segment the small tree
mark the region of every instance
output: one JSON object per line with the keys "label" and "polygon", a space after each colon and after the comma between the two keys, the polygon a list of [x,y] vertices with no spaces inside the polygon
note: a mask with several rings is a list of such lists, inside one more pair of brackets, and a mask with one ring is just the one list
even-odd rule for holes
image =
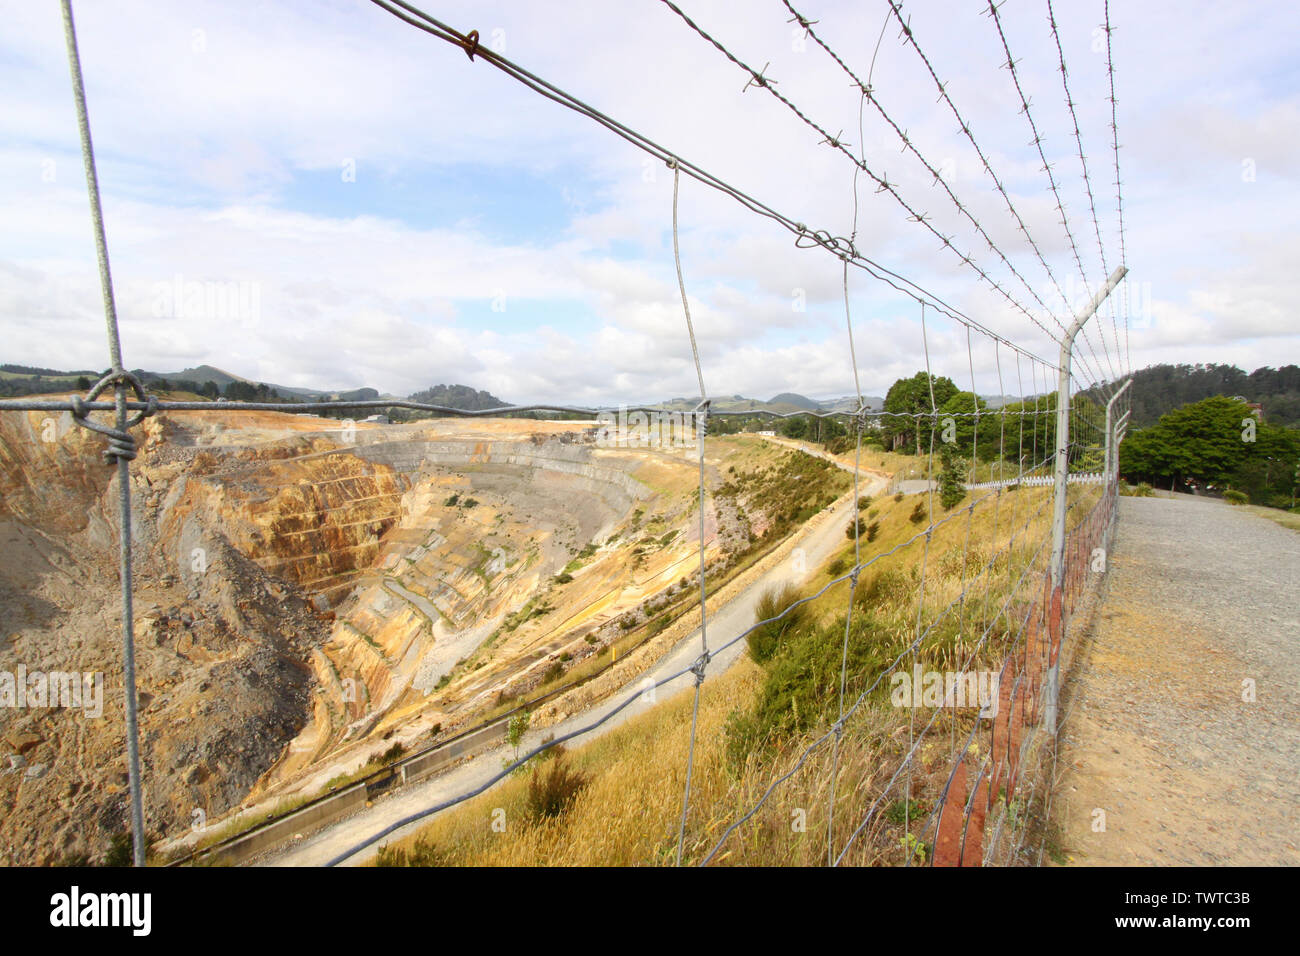
{"label": "small tree", "polygon": [[873,542],[879,534],[880,528],[880,520],[872,521],[867,527],[866,532],[866,540],[869,542]]}
{"label": "small tree", "polygon": [[909,521],[914,524],[919,524],[926,520],[927,516],[925,502],[922,500],[918,500],[913,510],[909,516]]}
{"label": "small tree", "polygon": [[530,716],[528,711],[522,710],[511,716],[507,725],[506,740],[513,749],[515,762],[519,759],[519,753],[523,739],[530,725]]}
{"label": "small tree", "polygon": [[966,497],[965,481],[966,477],[966,469],[964,461],[957,457],[956,450],[952,443],[946,443],[942,446],[940,455],[942,468],[939,478],[940,492],[940,501],[945,510],[950,510]]}

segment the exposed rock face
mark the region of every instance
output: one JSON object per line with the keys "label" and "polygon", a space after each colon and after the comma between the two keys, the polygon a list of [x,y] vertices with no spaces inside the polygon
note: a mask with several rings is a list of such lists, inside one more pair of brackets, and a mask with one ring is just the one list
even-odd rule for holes
{"label": "exposed rock face", "polygon": [[[148,830],[171,834],[219,815],[245,798],[256,784],[293,776],[341,747],[420,709],[440,679],[588,543],[609,533],[647,492],[631,474],[636,462],[575,441],[575,431],[521,422],[486,437],[443,427],[359,428],[354,436],[316,418],[229,411],[217,425],[210,414],[150,418],[136,430],[141,452],[132,467],[137,672]],[[111,837],[127,826],[115,471],[101,463],[102,440],[56,415],[0,416],[0,648],[0,705],[4,672],[101,674],[102,707],[0,706],[0,862],[49,862],[83,853],[98,859]]]}
{"label": "exposed rock face", "polygon": [[[86,693],[75,707],[67,697],[19,706],[0,697],[0,732],[13,752],[46,769],[41,775],[0,771],[0,862],[49,862],[82,854],[99,857],[110,838],[128,825],[122,680],[120,598],[116,568],[117,506],[116,471],[102,464],[100,439],[78,428],[47,430],[39,414],[0,418],[3,496],[0,506],[0,602],[7,625],[0,647],[0,673],[35,678],[55,672],[77,675],[100,689],[98,701]],[[171,425],[154,419],[141,426],[142,452],[132,470],[137,672],[148,830],[173,829],[240,799],[303,723],[311,676],[302,659],[325,638],[325,627],[301,595],[274,596],[275,581],[213,529],[206,533],[202,575],[188,553],[181,564],[161,500],[185,466],[156,453]]]}

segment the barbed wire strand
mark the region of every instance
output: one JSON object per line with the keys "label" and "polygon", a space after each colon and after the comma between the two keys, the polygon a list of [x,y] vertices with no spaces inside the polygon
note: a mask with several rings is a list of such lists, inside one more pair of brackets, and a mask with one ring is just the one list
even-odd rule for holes
{"label": "barbed wire strand", "polygon": [[[1010,50],[999,12],[999,6],[996,0],[988,0],[988,12],[994,23],[1007,59],[1004,65],[1008,70],[1022,105],[1021,111],[1029,124],[1033,135],[1031,144],[1036,148],[1049,182],[1049,186],[1061,216],[1061,223],[1068,241],[1081,279],[1088,297],[1092,298],[1092,290],[1069,222],[1069,218],[1054,175],[1043,148],[1043,138],[1033,117],[1029,101],[1022,87],[1014,58]],[[1102,347],[1113,380],[1119,377],[1112,362],[1103,336]],[[1089,328],[1085,324],[1083,331],[1085,342],[1096,352],[1089,335]]]}
{"label": "barbed wire strand", "polygon": [[[821,247],[840,257],[849,256],[854,266],[866,272],[878,281],[917,301],[926,300],[930,307],[960,323],[969,323],[985,334],[997,334],[923,287],[860,252],[845,237],[833,237],[828,231],[813,229],[765,204],[618,121],[489,49],[478,45],[477,38],[459,32],[403,0],[370,0],[377,6],[411,26],[468,52],[545,97],[600,124],[634,146],[665,162],[675,159],[684,173],[709,186],[730,196],[751,211],[774,221],[794,235],[799,248]],[[1019,350],[1042,361],[1040,357],[1007,338],[999,336],[1007,347]]]}
{"label": "barbed wire strand", "polygon": [[[877,97],[871,84],[870,73],[865,84],[847,64],[844,59],[829,46],[812,28],[812,23],[805,17],[787,0],[781,0],[788,10],[805,30],[809,37],[813,39],[815,43],[825,51],[862,92],[862,100],[871,102],[877,111],[904,145],[905,151],[911,152],[931,176],[936,184],[940,185],[945,193],[961,215],[970,222],[980,236],[988,245],[990,249],[999,258],[1009,271],[1016,278],[1029,294],[1032,299],[1042,308],[1055,323],[1063,334],[1066,330],[1065,325],[1051,310],[1038,293],[1013,264],[988,233],[982,224],[971,212],[967,205],[961,202],[940,172],[919,150],[903,128],[897,122],[884,108]],[[861,121],[861,110],[860,108],[859,139],[862,150],[862,157],[855,163],[865,169],[865,147]],[[1032,239],[1022,221],[1020,221],[1021,231],[1025,233],[1035,251],[1038,252],[1037,244]],[[720,49],[727,53],[723,47],[697,27],[697,31],[710,40]],[[793,105],[789,103],[774,90],[768,90],[789,105],[791,109],[795,109]],[[1062,301],[1068,303],[1068,299],[1057,283],[1057,288],[1061,295]],[[910,37],[910,25],[903,24],[903,33]],[[901,203],[901,198],[894,189],[889,188],[884,191],[890,191]],[[1040,252],[1039,259],[1046,268],[1046,263]],[[970,260],[963,256],[963,260],[969,265],[973,265]],[[1048,266],[1049,275],[1055,283],[1055,278]],[[832,140],[830,146],[840,146],[836,141]],[[820,127],[810,123],[820,132],[824,132]],[[667,0],[663,0],[669,7],[674,5]],[[904,204],[907,209],[915,215],[911,207]],[[983,272],[976,266],[973,267],[983,276]],[[741,62],[732,58],[738,65],[745,66]],[[1006,197],[1009,205],[1010,201],[1003,190],[1004,197]],[[1047,332],[1046,328],[1040,325],[1040,329]],[[1086,362],[1088,360],[1081,355],[1082,360]],[[1016,214],[1013,206],[1012,208],[1012,214]],[[678,11],[683,19],[687,18]],[[984,165],[989,168],[986,160]],[[841,152],[846,151],[841,146]],[[1026,309],[1020,309],[1028,314]],[[1054,333],[1047,333],[1053,337]],[[873,55],[873,68],[875,59]],[[894,5],[891,3],[891,11]],[[958,251],[954,247],[954,252]],[[1096,374],[1095,369],[1092,374]]]}
{"label": "barbed wire strand", "polygon": [[[884,176],[877,175],[872,169],[852,154],[839,138],[810,118],[794,103],[774,88],[773,81],[741,60],[719,41],[698,25],[671,0],[660,0],[701,37],[708,42],[731,62],[750,75],[752,83],[765,90],[783,104],[806,125],[821,135],[824,143],[840,152],[861,168],[878,186],[878,192],[887,192],[907,212],[910,220],[919,224],[940,241],[941,247],[949,249],[966,265],[973,269],[977,275],[1014,308],[1028,318],[1045,334],[1059,344],[1060,340],[1034,314],[975,262],[971,256],[962,253],[952,241],[952,237],[943,235],[930,223],[928,215],[917,211]],[[990,247],[1000,255],[1000,249],[989,239]],[[1036,300],[1038,295],[1025,283]]]}
{"label": "barbed wire strand", "polygon": [[[1111,38],[1115,28],[1111,25],[1109,13],[1109,0],[1104,0],[1104,28],[1106,39],[1107,69],[1110,91],[1112,144],[1114,160],[1117,214],[1121,261],[1121,265],[1127,268],[1127,261],[1123,203],[1122,180],[1120,171],[1117,114],[1117,106]],[[1127,307],[1128,291],[1127,277],[1125,283],[1125,296],[1122,302],[1124,307],[1126,363],[1128,374],[1132,373],[1131,353],[1129,343],[1129,315]]]}
{"label": "barbed wire strand", "polygon": [[[1065,99],[1071,122],[1081,168],[1082,178],[1085,188],[1103,276],[1111,275],[1101,234],[1100,224],[1075,104],[1069,87],[1068,72],[1053,6],[1051,0],[1046,0],[1050,30],[1057,51],[1059,67]],[[1114,336],[1116,361],[1122,353],[1114,308],[1114,299],[1107,297]],[[1124,366],[1120,362],[1121,378]],[[1104,328],[1099,334],[1104,339]]]}

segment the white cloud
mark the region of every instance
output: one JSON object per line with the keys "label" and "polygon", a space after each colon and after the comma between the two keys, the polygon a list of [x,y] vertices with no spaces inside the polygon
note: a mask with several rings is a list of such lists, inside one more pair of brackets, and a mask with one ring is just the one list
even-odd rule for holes
{"label": "white cloud", "polygon": [[[603,129],[523,89],[491,68],[363,3],[286,4],[247,11],[198,0],[182,4],[79,4],[78,24],[128,365],[165,369],[206,362],[279,384],[412,390],[438,381],[463,381],[515,400],[619,401],[692,393],[696,387],[671,251],[672,172]],[[1113,9],[1131,282],[1145,311],[1130,335],[1134,362],[1235,359],[1247,367],[1300,360],[1288,277],[1300,247],[1293,234],[1297,95],[1281,81],[1297,14],[1279,8],[1258,19],[1214,6],[1158,3]],[[518,2],[445,4],[440,17],[506,46],[506,54],[806,225],[846,236],[853,227],[853,166],[759,88],[740,93],[746,77],[662,6],[579,3],[558,11]],[[57,7],[1,0],[0,81],[11,94],[0,123],[0,310],[10,362],[99,368],[105,364],[99,297]],[[686,177],[678,198],[682,265],[710,390],[766,396],[791,389],[825,396],[852,392],[839,261]],[[700,1],[687,11],[816,118],[848,143],[1021,302],[1052,301],[1053,286],[914,53],[887,29],[872,74],[876,95],[1016,266],[1033,292],[1012,277],[869,105],[858,130],[860,95],[811,42],[802,52],[779,9],[764,17],[749,4]],[[978,9],[909,3],[914,29],[1060,281],[1074,290],[1075,260],[1015,96],[996,32]],[[860,175],[857,248],[1048,360],[1057,347]],[[1091,283],[1103,277],[1046,17],[1009,5],[1001,14]],[[558,243],[522,210],[435,221],[366,208],[373,197],[440,189],[441,171],[467,164],[535,178],[553,191],[567,220]],[[1119,260],[1104,58],[1092,50],[1100,9],[1072,4],[1057,11],[1110,267]],[[849,289],[864,390],[878,392],[926,362],[916,304],[854,269]],[[261,311],[256,323],[155,315],[154,290],[174,280],[255,284]],[[965,332],[932,313],[927,324],[930,365],[964,384],[973,364],[980,390],[999,390],[995,357],[1003,358],[1003,391],[1015,391],[1012,353],[975,334],[968,358]],[[886,9],[828,2],[817,28],[865,76]],[[1084,380],[1123,364],[1107,314],[1089,332],[1078,367]],[[353,209],[328,192],[293,189],[310,172],[336,173],[350,159],[367,179]],[[512,306],[500,314],[486,304],[501,292]],[[1253,182],[1241,176],[1245,158],[1256,162]]]}

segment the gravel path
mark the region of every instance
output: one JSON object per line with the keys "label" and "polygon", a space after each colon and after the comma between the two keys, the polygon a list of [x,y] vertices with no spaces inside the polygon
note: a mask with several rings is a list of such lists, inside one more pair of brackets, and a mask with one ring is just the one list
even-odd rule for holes
{"label": "gravel path", "polygon": [[1300,534],[1216,501],[1121,498],[1109,591],[1092,634],[1084,636],[1066,690],[1067,717],[1061,740],[1059,778],[1052,811],[1063,853],[1075,865],[1300,865],[1300,542]]}

